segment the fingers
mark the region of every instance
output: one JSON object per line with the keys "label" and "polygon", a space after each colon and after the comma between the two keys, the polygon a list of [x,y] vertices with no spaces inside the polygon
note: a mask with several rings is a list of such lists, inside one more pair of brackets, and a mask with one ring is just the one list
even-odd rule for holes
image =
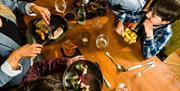
{"label": "fingers", "polygon": [[46,24],[48,24],[49,26],[50,22],[50,13],[48,9],[44,9],[41,13],[42,18],[45,20]]}
{"label": "fingers", "polygon": [[81,55],[74,57],[78,60],[85,60],[85,57]]}
{"label": "fingers", "polygon": [[48,24],[49,26],[50,22],[50,14],[49,10],[44,10],[46,11],[43,11],[41,15],[42,15],[43,18],[47,25]]}
{"label": "fingers", "polygon": [[122,22],[120,20],[117,25],[117,28],[115,29],[116,33],[119,33],[117,34],[122,35],[124,32],[124,26]]}
{"label": "fingers", "polygon": [[120,28],[116,28],[118,29],[115,29],[116,33],[119,33],[117,34],[122,35],[124,32],[124,30]]}
{"label": "fingers", "polygon": [[[43,46],[39,44],[31,44],[29,48],[29,56],[31,57],[38,56],[36,55],[41,54],[41,51]],[[28,55],[28,54],[27,53],[27,55]]]}
{"label": "fingers", "polygon": [[68,59],[67,64],[68,65],[73,64],[71,63],[75,62],[79,60],[85,60],[85,57],[81,55],[80,55],[78,56],[77,56],[73,58]]}
{"label": "fingers", "polygon": [[36,48],[42,48],[44,46],[40,44],[33,44],[30,46],[32,46]]}
{"label": "fingers", "polygon": [[32,6],[32,9],[31,10],[42,17],[44,19],[47,25],[48,24],[49,26],[50,19],[50,15],[51,15],[49,10],[47,8],[41,7],[37,5]]}

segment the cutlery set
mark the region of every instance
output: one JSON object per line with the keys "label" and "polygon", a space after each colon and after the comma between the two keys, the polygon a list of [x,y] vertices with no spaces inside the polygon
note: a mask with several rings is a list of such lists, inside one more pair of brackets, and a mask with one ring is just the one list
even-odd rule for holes
{"label": "cutlery set", "polygon": [[[108,51],[105,51],[105,55],[116,65],[118,71],[121,72],[125,72],[137,69],[143,67],[147,67],[145,69],[141,71],[136,73],[135,76],[138,77],[143,76],[141,75],[150,69],[154,67],[155,67],[155,62],[154,61],[150,61],[145,63],[140,64],[126,68],[122,65],[117,62],[110,54]],[[103,76],[103,78],[108,88],[111,88],[111,85],[109,81]]]}

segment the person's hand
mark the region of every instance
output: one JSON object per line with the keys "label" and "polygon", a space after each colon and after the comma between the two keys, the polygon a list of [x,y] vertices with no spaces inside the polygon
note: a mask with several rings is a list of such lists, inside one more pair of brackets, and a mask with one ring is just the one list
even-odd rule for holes
{"label": "person's hand", "polygon": [[16,50],[14,51],[22,57],[34,57],[41,53],[41,50],[43,46],[39,44],[27,44],[23,46]]}
{"label": "person's hand", "polygon": [[85,60],[85,57],[81,55],[74,57],[67,60],[67,64],[68,66],[72,64],[72,63],[77,61],[80,60]]}
{"label": "person's hand", "polygon": [[143,24],[145,29],[146,37],[151,38],[153,35],[153,25],[149,19],[146,19]]}
{"label": "person's hand", "polygon": [[19,62],[21,58],[26,57],[34,57],[41,53],[41,50],[43,46],[39,44],[27,44],[13,51],[10,55],[7,60],[10,65],[15,69],[17,67]]}
{"label": "person's hand", "polygon": [[51,15],[49,10],[47,8],[41,7],[37,5],[33,5],[31,8],[31,11],[41,16],[49,26],[50,23],[50,15]]}
{"label": "person's hand", "polygon": [[117,25],[117,28],[114,30],[120,35],[122,35],[124,32],[124,26],[122,22],[120,20]]}

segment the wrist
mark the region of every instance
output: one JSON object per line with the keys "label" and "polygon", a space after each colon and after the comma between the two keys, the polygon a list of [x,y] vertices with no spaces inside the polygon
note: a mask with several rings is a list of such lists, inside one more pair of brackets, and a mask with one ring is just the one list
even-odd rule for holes
{"label": "wrist", "polygon": [[147,35],[146,33],[146,38],[150,38],[153,37],[153,34],[149,34]]}
{"label": "wrist", "polygon": [[33,14],[34,11],[35,14],[37,6],[38,5],[33,4],[30,8],[30,10]]}
{"label": "wrist", "polygon": [[36,16],[36,14],[34,13],[36,13],[35,9],[34,9],[37,5],[33,3],[28,3],[27,5],[26,3],[25,10],[26,8],[26,13],[30,16]]}
{"label": "wrist", "polygon": [[7,61],[11,66],[13,70],[15,70],[19,68],[19,62],[21,58],[21,55],[15,51],[11,53],[7,60]]}

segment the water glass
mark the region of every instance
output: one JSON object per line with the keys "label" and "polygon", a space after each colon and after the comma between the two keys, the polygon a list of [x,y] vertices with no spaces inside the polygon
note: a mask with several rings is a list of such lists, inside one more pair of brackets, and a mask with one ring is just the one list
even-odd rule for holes
{"label": "water glass", "polygon": [[109,41],[108,37],[104,34],[99,34],[97,38],[96,39],[96,47],[99,49],[104,49],[108,46],[109,42]]}
{"label": "water glass", "polygon": [[55,0],[55,10],[59,13],[64,13],[66,9],[66,2],[63,0]]}
{"label": "water glass", "polygon": [[125,83],[122,83],[118,84],[118,85],[115,90],[116,91],[129,91]]}

